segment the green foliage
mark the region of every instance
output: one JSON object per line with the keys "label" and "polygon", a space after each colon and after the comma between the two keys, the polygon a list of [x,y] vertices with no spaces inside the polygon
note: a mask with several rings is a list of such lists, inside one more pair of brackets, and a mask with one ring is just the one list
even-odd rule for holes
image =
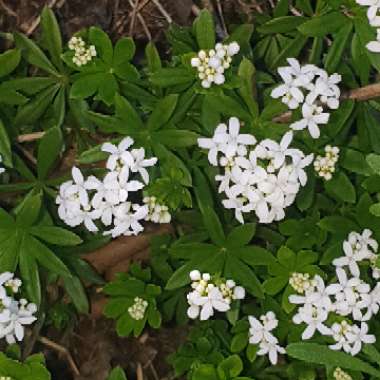
{"label": "green foliage", "polygon": [[[140,335],[147,323],[152,327],[158,329],[161,325],[161,315],[157,307],[157,303],[156,299],[161,293],[161,288],[154,284],[148,282],[151,280],[151,272],[149,269],[143,270],[137,265],[132,265],[129,270],[129,274],[120,273],[115,280],[105,285],[104,292],[110,297],[104,310],[104,314],[108,317],[117,320],[116,326],[116,330],[119,336],[127,336],[132,334],[136,337]],[[135,303],[136,296],[148,302],[148,304],[142,319],[137,319],[133,318],[128,309]]]}
{"label": "green foliage", "polygon": [[4,353],[0,353],[0,376],[9,377],[13,380],[50,380],[51,376],[45,366],[45,363],[43,355],[38,354],[30,356],[23,362],[18,361],[7,357]]}

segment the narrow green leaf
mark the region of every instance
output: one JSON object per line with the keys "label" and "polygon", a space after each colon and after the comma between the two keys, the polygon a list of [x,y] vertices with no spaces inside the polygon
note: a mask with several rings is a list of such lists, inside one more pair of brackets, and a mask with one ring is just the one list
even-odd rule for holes
{"label": "narrow green leaf", "polygon": [[306,36],[317,37],[322,37],[328,34],[333,33],[339,30],[348,22],[350,22],[350,20],[340,12],[330,12],[320,16],[314,17],[297,27],[299,31]]}
{"label": "narrow green leaf", "polygon": [[200,49],[210,49],[214,48],[215,44],[215,33],[214,22],[212,16],[210,12],[206,10],[202,10],[194,22],[194,26],[195,34],[198,45]]}
{"label": "narrow green leaf", "polygon": [[88,299],[83,286],[80,280],[76,277],[64,277],[64,286],[69,296],[72,300],[78,312],[84,314],[88,313],[89,309],[89,304]]}
{"label": "narrow green leaf", "polygon": [[11,168],[13,167],[12,153],[10,140],[9,139],[8,134],[3,123],[1,119],[0,120],[0,153],[3,163],[7,166]]}
{"label": "narrow green leaf", "polygon": [[159,129],[167,123],[170,119],[176,107],[178,100],[178,94],[172,94],[167,96],[158,102],[155,108],[149,118],[147,123],[148,129],[155,130]]}
{"label": "narrow green leaf", "polygon": [[38,178],[41,180],[45,179],[48,175],[50,170],[60,154],[63,144],[63,138],[61,130],[59,127],[53,127],[48,130],[43,137],[40,142],[38,148],[38,159],[37,164]]}
{"label": "narrow green leaf", "polygon": [[213,209],[209,206],[206,206],[203,211],[202,215],[204,224],[209,234],[212,241],[217,245],[222,246],[225,242],[225,235],[223,230],[222,225],[217,215]]}
{"label": "narrow green leaf", "polygon": [[52,61],[55,65],[57,67],[61,69],[63,68],[61,57],[62,51],[62,39],[59,26],[53,11],[49,7],[45,6],[42,12],[41,17],[42,34],[43,38],[51,57]]}
{"label": "narrow green leaf", "polygon": [[31,234],[35,236],[48,243],[53,244],[60,246],[74,246],[82,243],[82,239],[77,235],[72,232],[60,227],[52,226],[35,226],[29,229]]}
{"label": "narrow green leaf", "polygon": [[9,74],[17,67],[19,63],[21,58],[21,54],[19,49],[10,49],[1,54],[0,55],[0,78],[5,76]]}
{"label": "narrow green leaf", "polygon": [[360,359],[357,358],[343,352],[334,351],[325,346],[313,343],[293,343],[288,345],[286,349],[288,355],[296,359],[315,364],[324,365],[328,367],[342,367],[340,368],[366,373],[378,378],[380,377],[380,371]]}
{"label": "narrow green leaf", "polygon": [[29,227],[35,223],[39,215],[41,208],[42,199],[41,193],[35,195],[31,195],[25,198],[23,203],[21,204],[21,208],[17,211],[16,221],[18,225],[25,226]]}
{"label": "narrow green leaf", "polygon": [[300,16],[281,16],[283,17],[278,17],[270,20],[265,23],[256,29],[258,32],[263,34],[280,33],[286,33],[295,30],[299,26],[305,22],[307,18]]}

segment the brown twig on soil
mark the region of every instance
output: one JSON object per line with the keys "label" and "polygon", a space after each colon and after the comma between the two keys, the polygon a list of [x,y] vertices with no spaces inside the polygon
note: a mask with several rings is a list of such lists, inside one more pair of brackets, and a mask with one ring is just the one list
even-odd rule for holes
{"label": "brown twig on soil", "polygon": [[38,341],[45,345],[46,346],[56,351],[66,358],[67,361],[73,373],[77,376],[79,376],[80,372],[73,358],[68,349],[53,341],[45,337],[39,337]]}
{"label": "brown twig on soil", "polygon": [[159,0],[151,0],[156,6],[160,12],[165,18],[170,25],[173,21],[170,15],[163,6],[160,2]]}
{"label": "brown twig on soil", "polygon": [[219,14],[221,24],[223,31],[224,32],[226,36],[228,36],[228,32],[224,17],[223,10],[221,3],[221,0],[216,0],[217,9]]}
{"label": "brown twig on soil", "polygon": [[138,13],[138,10],[139,0],[136,0],[133,7],[131,15],[131,18],[129,30],[129,34],[132,38],[133,34],[135,25],[136,17]]}
{"label": "brown twig on soil", "polygon": [[[25,33],[28,37],[29,36],[35,31],[38,26],[40,22],[40,16],[38,16],[32,23],[26,31]],[[50,8],[53,8],[57,2],[57,0],[51,0],[48,4],[47,6]]]}
{"label": "brown twig on soil", "polygon": [[[342,100],[347,99],[358,101],[364,101],[380,97],[380,82],[375,84],[369,85],[359,88],[351,90],[342,94],[341,97]],[[272,121],[278,123],[289,123],[291,120],[292,114],[291,110],[284,113],[273,118]]]}
{"label": "brown twig on soil", "polygon": [[[137,12],[137,17],[149,41],[153,40],[152,39],[152,36],[148,27],[145,21],[145,20],[141,14],[142,13]],[[128,0],[129,4],[133,7],[135,6],[133,1],[132,0]]]}
{"label": "brown twig on soil", "polygon": [[143,370],[142,367],[141,363],[137,363],[137,370],[136,372],[137,380],[144,380]]}
{"label": "brown twig on soil", "polygon": [[26,134],[19,135],[17,138],[17,142],[21,143],[30,142],[41,139],[45,134],[44,130],[39,132],[35,132]]}
{"label": "brown twig on soil", "polygon": [[21,145],[17,144],[16,145],[20,150],[25,157],[26,158],[34,165],[37,165],[37,160],[33,155],[33,154],[28,151],[29,150],[23,148]]}
{"label": "brown twig on soil", "polygon": [[4,10],[8,15],[16,18],[17,20],[18,18],[18,17],[17,13],[12,10],[14,9],[12,9],[7,5],[2,1],[4,0],[0,0],[0,8],[4,9]]}
{"label": "brown twig on soil", "polygon": [[129,259],[138,253],[147,249],[148,249],[151,238],[156,235],[171,233],[172,231],[172,226],[168,224],[163,224],[150,231],[148,229],[145,233],[135,236],[123,236],[114,240],[105,246],[93,252],[82,255],[82,258],[86,260],[91,264],[92,264],[97,271],[102,274],[106,272],[106,271],[124,261]]}

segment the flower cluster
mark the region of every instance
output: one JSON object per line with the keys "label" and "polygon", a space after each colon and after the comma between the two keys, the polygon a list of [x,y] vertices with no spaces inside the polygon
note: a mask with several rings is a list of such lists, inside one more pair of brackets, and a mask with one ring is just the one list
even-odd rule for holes
{"label": "flower cluster", "polygon": [[296,292],[302,294],[313,286],[313,281],[308,273],[303,273],[293,272],[289,280],[289,283]]}
{"label": "flower cluster", "polygon": [[380,53],[380,15],[378,14],[380,9],[380,2],[376,0],[356,0],[357,4],[368,7],[367,13],[367,17],[370,25],[376,28],[377,33],[377,37],[375,41],[369,42],[366,46],[369,51],[376,53]]}
{"label": "flower cluster", "polygon": [[344,371],[339,367],[337,367],[334,371],[333,375],[335,380],[352,380],[352,378],[349,374]]}
{"label": "flower cluster", "polygon": [[[149,175],[146,168],[155,165],[157,161],[156,157],[145,159],[145,148],[129,149],[134,143],[133,139],[127,137],[120,142],[118,146],[108,143],[103,144],[102,150],[109,154],[106,165],[108,172],[102,181],[93,175],[85,179],[78,168],[73,167],[72,172],[73,179],[66,182],[61,185],[56,201],[59,206],[58,213],[61,219],[68,225],[72,227],[78,226],[83,223],[90,232],[97,232],[98,228],[94,221],[99,220],[107,227],[112,227],[103,234],[110,235],[115,238],[121,235],[136,235],[143,231],[142,220],[153,220],[158,223],[166,223],[169,219],[167,207],[156,205],[153,212],[148,204],[132,203],[130,199],[132,194],[143,189],[149,182]],[[134,174],[137,179],[131,179]]]}
{"label": "flower cluster", "polygon": [[12,378],[8,376],[0,376],[0,380],[12,380]]}
{"label": "flower cluster", "polygon": [[144,205],[145,203],[148,207],[148,213],[145,219],[145,220],[154,222],[155,223],[170,223],[171,219],[171,216],[166,205],[162,205],[158,203],[157,202],[157,198],[153,196],[150,197],[144,197],[143,199]]}
{"label": "flower cluster", "polygon": [[278,321],[275,315],[272,311],[270,311],[260,317],[260,320],[252,316],[249,316],[250,329],[249,332],[249,344],[259,344],[259,349],[257,355],[263,356],[268,354],[270,362],[274,365],[277,364],[278,358],[278,353],[285,354],[285,349],[279,345],[279,340],[271,333],[278,325]]}
{"label": "flower cluster", "polygon": [[193,290],[187,296],[188,304],[190,305],[187,311],[189,318],[194,319],[207,320],[214,315],[214,310],[221,312],[227,312],[231,307],[231,303],[235,300],[240,300],[245,298],[245,290],[242,286],[237,286],[233,280],[224,281],[223,279],[217,278],[213,279],[209,273],[205,273],[201,274],[197,269],[190,272],[190,278],[192,282],[191,286]]}
{"label": "flower cluster", "polygon": [[12,344],[18,341],[22,341],[24,337],[24,326],[32,324],[37,318],[33,315],[36,313],[37,309],[36,305],[22,298],[18,300],[15,297],[19,290],[22,284],[21,280],[14,278],[14,274],[9,272],[0,273],[0,339],[5,338],[8,344]]}
{"label": "flower cluster", "polygon": [[[371,231],[365,229],[362,234],[353,231],[343,243],[343,250],[345,255],[334,260],[333,263],[336,267],[336,282],[326,286],[323,280],[319,275],[315,275],[310,285],[302,291],[303,295],[289,295],[289,301],[294,304],[301,305],[293,318],[293,322],[297,324],[305,323],[307,326],[302,335],[303,340],[309,339],[318,331],[323,335],[332,337],[335,343],[329,346],[333,350],[343,350],[353,356],[360,352],[363,343],[375,343],[375,335],[368,334],[368,326],[366,322],[379,312],[380,300],[380,286],[379,282],[371,291],[371,286],[360,278],[360,269],[357,263],[366,260],[372,260],[378,248],[377,242],[371,238]],[[350,315],[353,321],[359,321],[360,325],[346,319],[328,326],[327,322],[330,312],[347,319]]]}
{"label": "flower cluster", "polygon": [[68,46],[70,50],[74,51],[74,55],[72,60],[74,64],[80,67],[81,66],[85,65],[93,59],[93,57],[96,57],[97,53],[94,45],[90,45],[89,47],[86,47],[84,40],[80,37],[73,36],[68,42]]}
{"label": "flower cluster", "polygon": [[237,42],[232,42],[228,44],[217,43],[214,49],[210,49],[209,51],[202,50],[198,52],[198,56],[191,59],[191,66],[197,68],[198,72],[198,76],[201,81],[202,88],[210,88],[212,84],[221,85],[225,82],[224,71],[230,67],[232,61],[232,57],[238,53],[240,49],[240,47]]}
{"label": "flower cluster", "polygon": [[[4,173],[5,172],[5,168],[1,167],[0,168],[0,174]],[[3,159],[1,155],[0,156],[0,163],[2,163]]]}
{"label": "flower cluster", "polygon": [[281,98],[283,103],[287,105],[290,109],[298,109],[302,103],[302,119],[291,124],[290,128],[294,130],[302,130],[307,128],[311,136],[316,139],[320,136],[319,125],[323,125],[328,123],[330,114],[324,111],[324,106],[330,109],[337,109],[339,106],[340,88],[336,85],[341,81],[341,76],[336,73],[329,76],[325,70],[321,69],[314,65],[308,64],[301,66],[297,59],[293,58],[287,58],[289,66],[278,68],[278,72],[284,83],[272,90],[271,95],[274,98]]}
{"label": "flower cluster", "polygon": [[134,302],[134,304],[128,308],[128,312],[133,319],[137,320],[141,320],[144,318],[145,312],[148,306],[148,302],[145,300],[139,297],[135,297]]}
{"label": "flower cluster", "polygon": [[339,147],[333,147],[328,144],[325,148],[325,156],[318,155],[314,161],[314,168],[319,177],[321,177],[327,180],[331,180],[332,176],[335,171],[335,166],[339,158]]}
{"label": "flower cluster", "polygon": [[270,139],[266,139],[257,144],[255,137],[249,134],[239,134],[240,124],[237,118],[233,117],[229,119],[229,125],[223,124],[218,125],[212,138],[198,138],[198,145],[202,148],[208,149],[208,160],[214,166],[220,165],[224,170],[223,175],[218,175],[214,178],[220,182],[219,193],[224,192],[227,197],[223,202],[224,207],[235,210],[235,217],[239,222],[244,223],[243,213],[255,212],[261,223],[269,223],[275,220],[282,220],[285,215],[284,209],[292,204],[301,186],[306,185],[307,177],[304,168],[312,162],[313,158],[312,154],[305,157],[302,151],[290,147],[293,137],[293,132],[287,132],[279,143]]}

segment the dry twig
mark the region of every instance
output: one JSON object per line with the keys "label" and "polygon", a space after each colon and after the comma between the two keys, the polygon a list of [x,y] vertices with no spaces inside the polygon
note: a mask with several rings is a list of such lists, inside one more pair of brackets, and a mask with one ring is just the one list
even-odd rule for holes
{"label": "dry twig", "polygon": [[[40,16],[38,16],[32,23],[26,31],[25,33],[28,37],[29,36],[35,31],[38,26],[40,22]],[[51,0],[47,6],[50,8],[53,8],[57,2],[57,0]]]}
{"label": "dry twig", "polygon": [[72,371],[76,376],[80,376],[80,372],[72,356],[68,350],[68,349],[53,341],[45,337],[39,337],[38,341],[53,350],[65,357]]}
{"label": "dry twig", "polygon": [[[152,36],[146,23],[141,13],[137,12],[137,17],[144,30],[145,33],[149,41],[153,40],[152,39]],[[135,6],[135,2],[134,4],[133,0],[128,0],[130,5],[134,8]]]}
{"label": "dry twig", "polygon": [[171,24],[173,21],[171,17],[164,7],[162,5],[159,0],[151,0],[156,6],[160,12],[166,19],[169,24]]}
{"label": "dry twig", "polygon": [[41,139],[45,134],[44,130],[39,132],[36,132],[32,133],[19,135],[17,138],[17,142],[21,143],[30,142]]}

